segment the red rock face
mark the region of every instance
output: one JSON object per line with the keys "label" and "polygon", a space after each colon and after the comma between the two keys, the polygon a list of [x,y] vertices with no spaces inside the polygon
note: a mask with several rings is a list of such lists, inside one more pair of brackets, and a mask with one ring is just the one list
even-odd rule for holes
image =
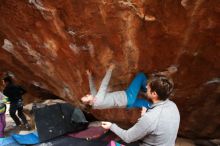
{"label": "red rock face", "polygon": [[[110,62],[114,62],[116,66],[110,86],[112,90],[120,90],[126,88],[134,75],[139,71],[143,71],[147,73],[162,71],[171,66],[175,66],[178,70],[173,77],[175,84],[175,95],[173,99],[177,104],[181,113],[181,124],[179,134],[188,137],[202,137],[215,138],[220,137],[220,66],[219,62],[220,54],[220,35],[220,14],[220,5],[219,0],[166,0],[162,1],[156,0],[148,0],[144,1],[134,0],[129,1],[121,0],[47,0],[25,0],[21,1],[9,0],[2,0],[0,3],[0,69],[1,73],[9,71],[15,75],[17,80],[28,88],[31,94],[27,97],[29,101],[33,101],[35,96],[43,97],[47,98],[43,91],[48,91],[59,97],[78,105],[81,97],[89,92],[85,70],[88,68],[92,70],[95,76],[97,88],[105,72],[106,68]],[[132,110],[116,109],[114,110],[91,111],[95,116],[101,120],[111,120],[120,123],[124,126],[133,124],[140,115],[139,110]]]}

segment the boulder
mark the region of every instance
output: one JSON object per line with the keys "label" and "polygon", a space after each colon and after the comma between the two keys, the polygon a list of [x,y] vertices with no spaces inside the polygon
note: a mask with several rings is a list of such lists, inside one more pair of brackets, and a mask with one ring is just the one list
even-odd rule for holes
{"label": "boulder", "polygon": [[[17,1],[13,0],[2,0],[0,3],[0,70],[1,74],[6,72],[14,76],[19,84],[21,84],[28,89],[29,93],[25,98],[27,102],[32,102],[38,98],[45,99],[54,98],[52,99],[61,98],[75,105],[80,105],[79,99],[84,95],[89,93],[88,83],[85,71],[88,69],[92,70],[98,88],[102,78],[108,65],[112,62],[116,64],[110,85],[111,90],[122,90],[126,88],[136,73],[140,71],[150,74],[165,70],[170,67],[175,67],[177,70],[173,77],[175,85],[174,95],[172,98],[177,104],[181,114],[181,122],[179,135],[194,138],[219,138],[220,136],[220,66],[220,39],[219,35],[220,31],[220,24],[219,19],[220,5],[219,0],[211,0],[207,1],[203,0],[147,0],[143,1],[137,0],[28,0]],[[125,110],[127,109],[110,109],[112,110],[92,111],[90,112],[100,120],[110,120],[118,123],[126,127],[131,126],[137,119],[141,115],[138,109]]]}

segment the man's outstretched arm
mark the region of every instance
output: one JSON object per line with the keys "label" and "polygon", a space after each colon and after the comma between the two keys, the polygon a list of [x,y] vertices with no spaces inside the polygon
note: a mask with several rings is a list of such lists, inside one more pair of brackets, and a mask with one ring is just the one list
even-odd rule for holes
{"label": "man's outstretched arm", "polygon": [[112,124],[108,125],[110,127],[105,127],[106,124],[109,124],[109,122],[103,122],[102,126],[107,129],[110,128],[110,130],[114,132],[117,135],[124,141],[127,143],[130,143],[141,139],[145,136],[152,132],[152,122],[150,118],[147,117],[149,116],[143,115],[134,126],[127,130],[125,130],[117,126],[116,124]]}

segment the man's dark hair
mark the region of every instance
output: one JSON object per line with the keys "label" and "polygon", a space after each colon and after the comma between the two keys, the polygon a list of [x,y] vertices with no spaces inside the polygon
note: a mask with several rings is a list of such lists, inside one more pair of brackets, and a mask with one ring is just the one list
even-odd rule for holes
{"label": "man's dark hair", "polygon": [[152,77],[153,78],[149,81],[149,85],[151,89],[151,92],[156,92],[160,100],[164,100],[168,99],[171,94],[173,90],[173,85],[174,87],[173,81],[165,76],[161,75],[159,75]]}
{"label": "man's dark hair", "polygon": [[11,76],[7,76],[3,78],[3,80],[5,83],[12,84],[13,82],[13,80]]}

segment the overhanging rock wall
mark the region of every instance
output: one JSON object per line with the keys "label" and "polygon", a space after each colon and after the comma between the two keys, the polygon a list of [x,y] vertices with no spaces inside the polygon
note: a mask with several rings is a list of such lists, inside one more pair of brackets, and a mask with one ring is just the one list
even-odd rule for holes
{"label": "overhanging rock wall", "polygon": [[[220,39],[219,35],[220,31],[219,25],[220,21],[220,5],[219,0],[142,0],[55,0],[0,0],[0,69],[1,73],[8,71],[12,72],[16,77],[18,81],[27,87],[32,94],[27,97],[30,101],[34,100],[34,95],[43,96],[44,91],[48,91],[75,104],[79,104],[80,97],[88,93],[88,84],[85,72],[87,68],[91,69],[94,73],[96,79],[97,87],[105,72],[106,68],[110,62],[114,62],[116,66],[111,83],[111,90],[120,90],[126,88],[134,75],[139,71],[143,71],[147,73],[162,71],[171,66],[175,66],[178,70],[173,76],[175,83],[175,95],[173,99],[177,104],[181,113],[181,120],[180,135],[191,137],[206,137],[215,138],[220,137],[220,66],[219,60],[220,56]],[[135,110],[129,110],[118,109],[114,110],[93,111],[94,116],[102,120],[113,120],[124,125],[129,125],[135,121],[139,115],[139,111]]]}

